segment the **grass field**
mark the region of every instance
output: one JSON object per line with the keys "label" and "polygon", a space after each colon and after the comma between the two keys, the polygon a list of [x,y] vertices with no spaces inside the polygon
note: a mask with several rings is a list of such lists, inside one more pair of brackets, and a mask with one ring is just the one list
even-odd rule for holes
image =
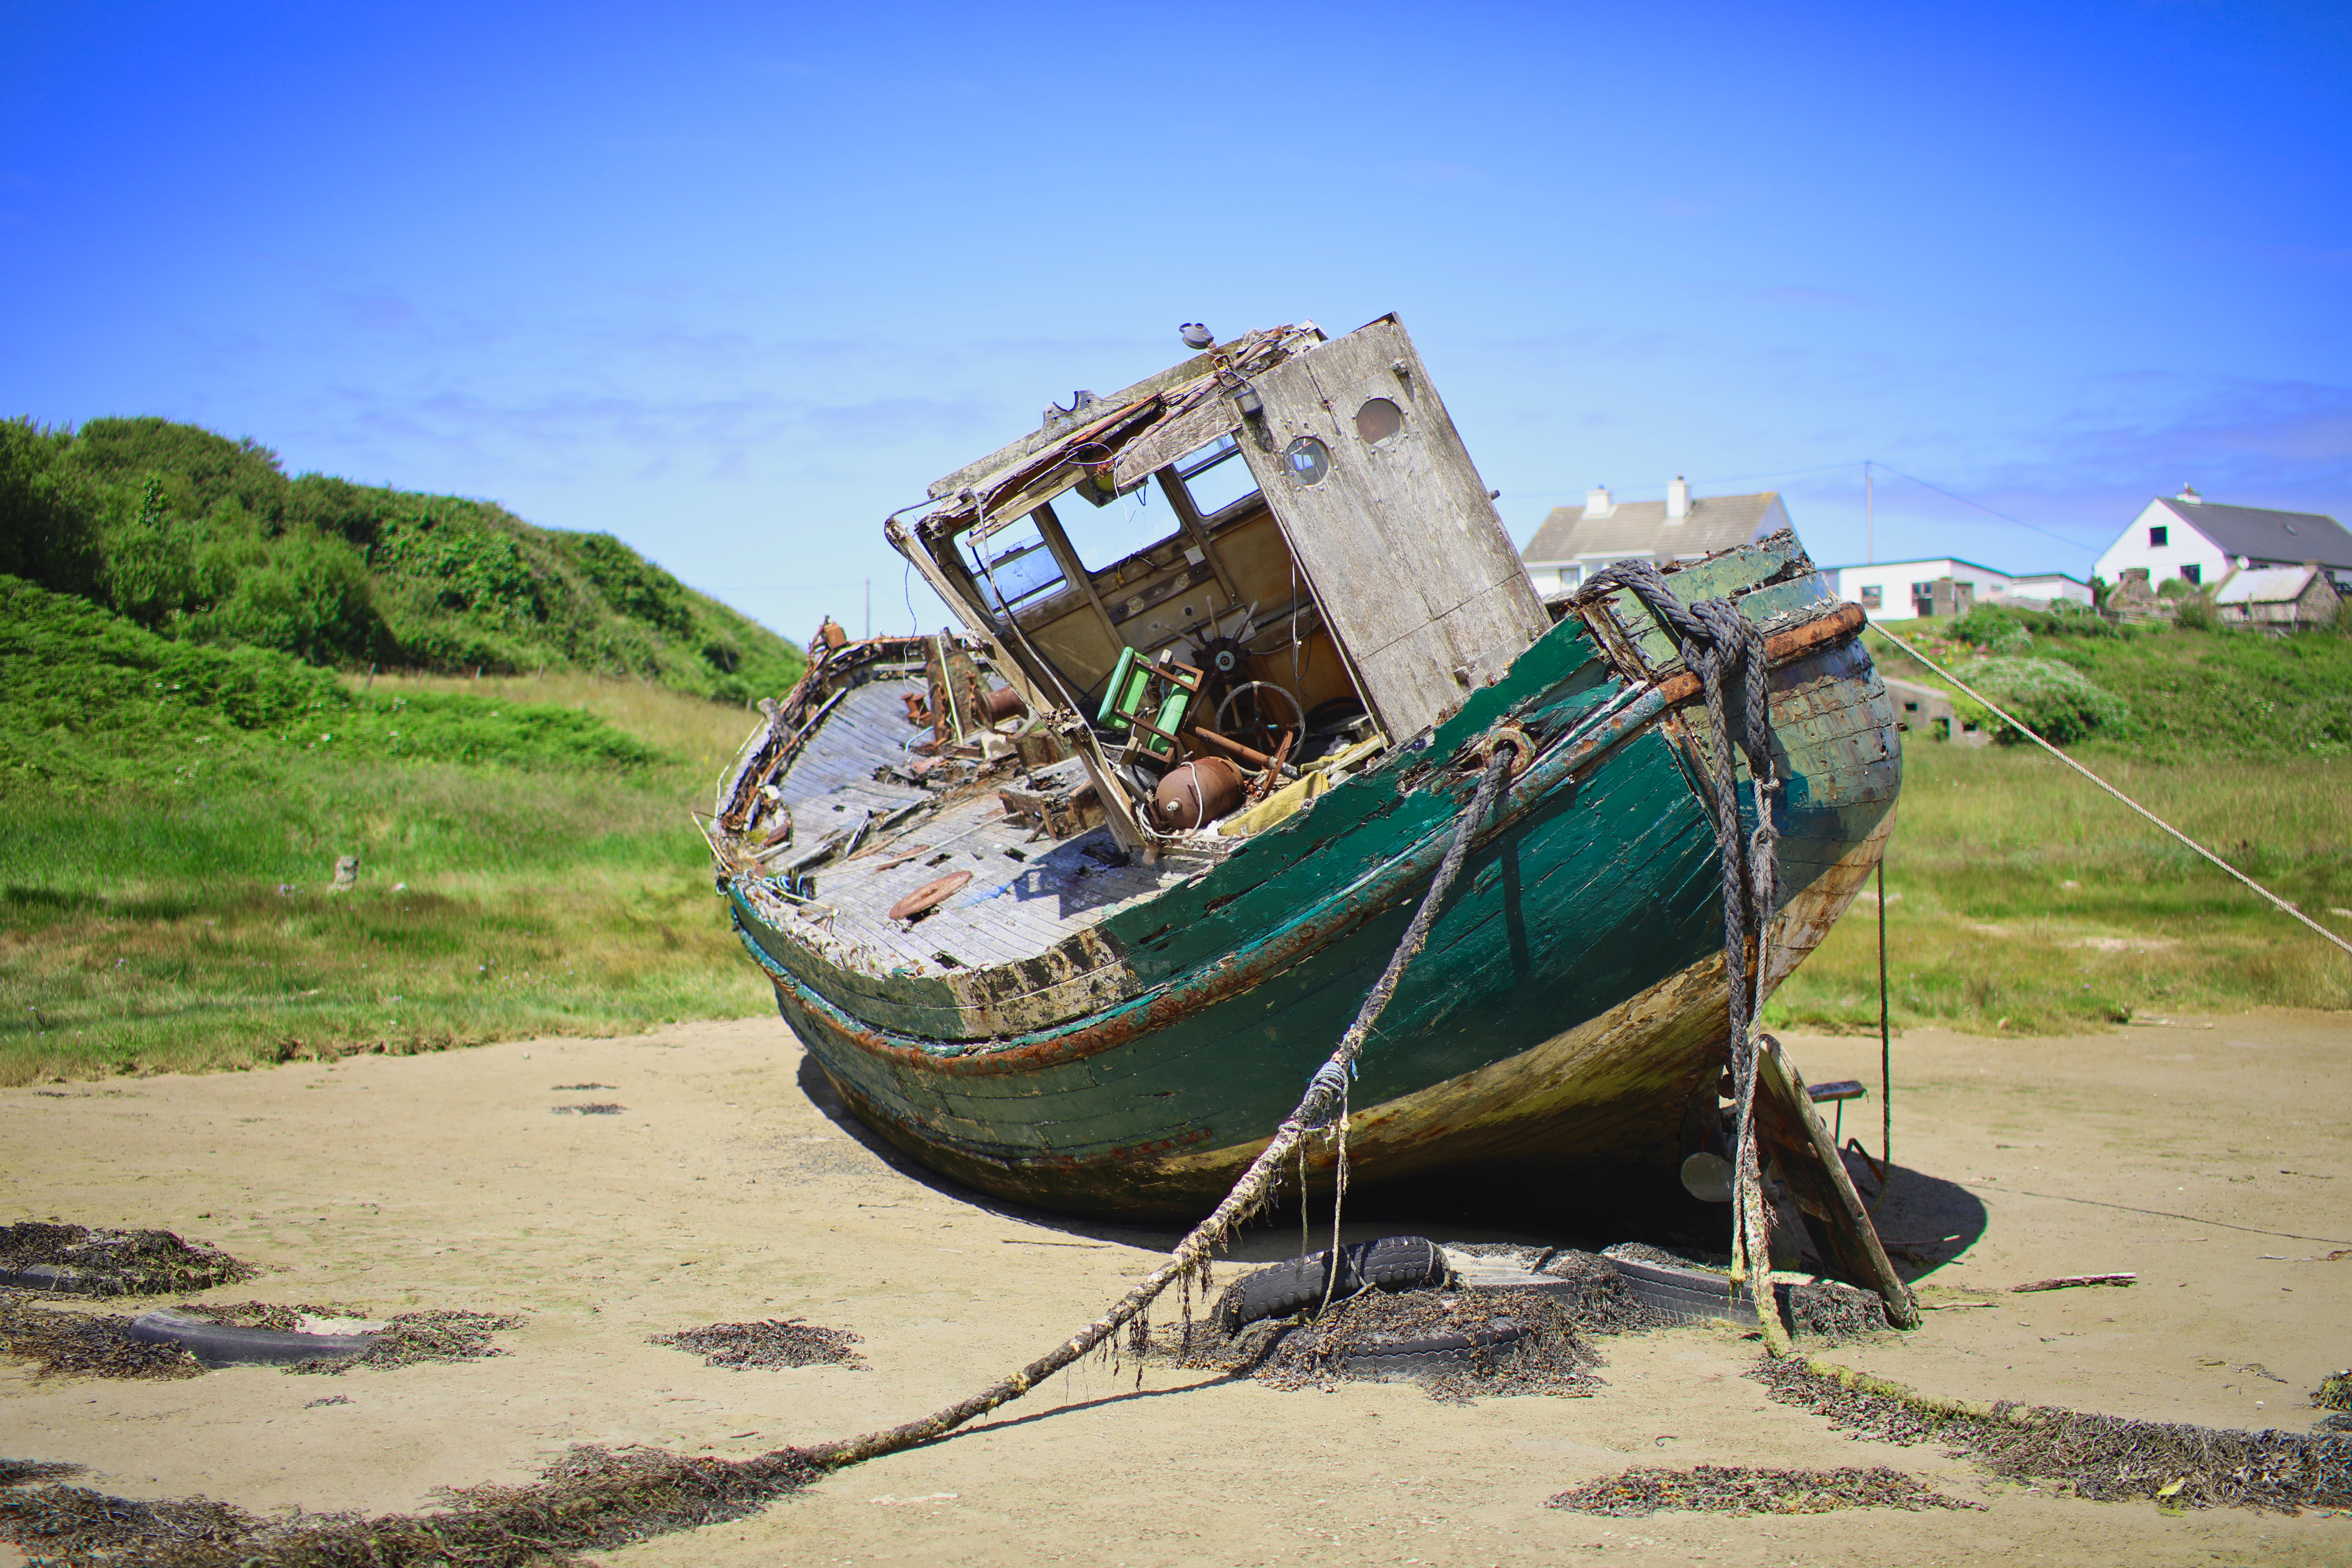
{"label": "grass field", "polygon": [[[481,742],[456,762],[221,732],[183,762],[144,754],[138,782],[93,790],[14,788],[2,802],[10,819],[0,849],[0,1082],[147,1070],[191,1070],[362,1050],[412,1051],[541,1032],[616,1034],[673,1018],[743,1016],[772,1003],[725,926],[688,805],[708,809],[711,784],[754,721],[741,710],[637,682],[552,675],[478,681],[421,678],[345,683],[388,726],[425,711]],[[334,859],[352,853],[362,862],[356,889],[330,892]],[[504,737],[514,760],[484,763],[472,752],[497,753]]]}
{"label": "grass field", "polygon": [[[1886,863],[1890,1008],[1895,1025],[1934,1023],[1989,1032],[2055,1034],[2175,1012],[2239,1012],[2256,1005],[2352,1008],[2352,959],[2269,906],[2046,754],[2017,747],[1962,748],[1912,737],[1906,749],[1905,787]],[[2079,752],[2084,764],[2342,936],[2352,934],[2352,763],[2337,758],[2151,763],[2094,745]],[[1774,1026],[1875,1030],[1879,1015],[1875,910],[1867,894],[1767,1007]]]}
{"label": "grass field", "polygon": [[[163,638],[80,600],[0,580],[0,1082],[236,1066],[360,1050],[409,1051],[535,1033],[615,1034],[665,1020],[765,1013],[773,999],[729,932],[688,807],[701,806],[752,721],[743,709],[652,684],[572,673],[515,678],[340,677],[270,650],[208,647]],[[2026,748],[1961,749],[1913,736],[1889,868],[1892,1007],[1896,1021],[2043,1034],[2179,1011],[2352,1006],[2352,963],[2049,759]],[[2163,677],[2149,641],[2125,649],[2149,671],[2133,691],[2139,747],[2095,739],[2081,753],[2116,783],[2338,931],[2351,930],[2352,759],[2274,720],[2204,760],[2179,760],[2187,703],[2166,710],[2170,689],[2249,661],[2248,680],[2332,679],[2339,638],[2297,645],[2285,677],[2254,643],[2203,645],[2179,679]],[[1768,1015],[1780,1026],[1874,1028],[1878,1001],[1874,910],[1865,901],[1785,986]],[[357,887],[329,890],[336,858],[361,858]],[[2169,740],[2147,760],[2151,718]]]}

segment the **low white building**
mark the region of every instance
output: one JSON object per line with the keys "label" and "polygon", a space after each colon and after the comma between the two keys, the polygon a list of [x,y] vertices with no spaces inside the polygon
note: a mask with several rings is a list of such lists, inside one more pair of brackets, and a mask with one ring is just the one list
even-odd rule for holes
{"label": "low white building", "polygon": [[1677,475],[1664,500],[1621,501],[1604,487],[1593,489],[1582,508],[1555,507],[1521,553],[1538,593],[1549,595],[1576,588],[1596,571],[1619,560],[1633,558],[1658,563],[1699,559],[1710,553],[1756,541],[1792,526],[1777,491],[1744,496],[1693,498],[1685,480]]}
{"label": "low white building", "polygon": [[2209,587],[2221,583],[2235,569],[2298,566],[2310,562],[2326,569],[2336,589],[2352,588],[2352,535],[2333,516],[2207,502],[2192,487],[2185,487],[2177,497],[2154,499],[2099,559],[2095,573],[2109,583],[2118,582],[2127,568],[2145,567],[2153,584],[2177,578]]}
{"label": "low white building", "polygon": [[1828,567],[1841,598],[1858,604],[1875,620],[1894,621],[1961,613],[1979,602],[2048,604],[2065,599],[2089,607],[2093,597],[2089,584],[2060,573],[2013,575],[1955,557]]}

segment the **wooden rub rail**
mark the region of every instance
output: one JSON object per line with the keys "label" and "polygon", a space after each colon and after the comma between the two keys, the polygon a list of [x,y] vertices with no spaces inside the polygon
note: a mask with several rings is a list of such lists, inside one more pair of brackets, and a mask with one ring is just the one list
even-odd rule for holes
{"label": "wooden rub rail", "polygon": [[[1831,614],[1771,635],[1765,639],[1767,664],[1773,667],[1791,662],[1822,647],[1857,635],[1868,620],[1861,606],[1848,602]],[[1661,682],[1657,689],[1664,703],[1671,707],[1699,696],[1702,685],[1696,672],[1684,670]]]}

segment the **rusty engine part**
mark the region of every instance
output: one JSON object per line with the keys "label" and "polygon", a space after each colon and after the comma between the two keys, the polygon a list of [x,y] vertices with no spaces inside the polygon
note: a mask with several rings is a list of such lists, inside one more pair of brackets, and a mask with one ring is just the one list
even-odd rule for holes
{"label": "rusty engine part", "polygon": [[1178,765],[1162,777],[1153,795],[1152,811],[1155,825],[1164,832],[1193,829],[1230,814],[1240,805],[1245,795],[1245,781],[1239,768],[1223,757],[1201,757]]}

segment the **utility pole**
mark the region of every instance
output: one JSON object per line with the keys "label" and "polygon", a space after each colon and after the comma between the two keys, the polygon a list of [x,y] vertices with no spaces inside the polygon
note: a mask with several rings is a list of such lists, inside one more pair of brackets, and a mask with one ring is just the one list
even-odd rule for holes
{"label": "utility pole", "polygon": [[871,639],[871,580],[869,575],[864,581],[865,596],[864,636],[866,639]]}
{"label": "utility pole", "polygon": [[1874,485],[1871,460],[1865,460],[1865,516],[1866,563],[1874,564]]}

